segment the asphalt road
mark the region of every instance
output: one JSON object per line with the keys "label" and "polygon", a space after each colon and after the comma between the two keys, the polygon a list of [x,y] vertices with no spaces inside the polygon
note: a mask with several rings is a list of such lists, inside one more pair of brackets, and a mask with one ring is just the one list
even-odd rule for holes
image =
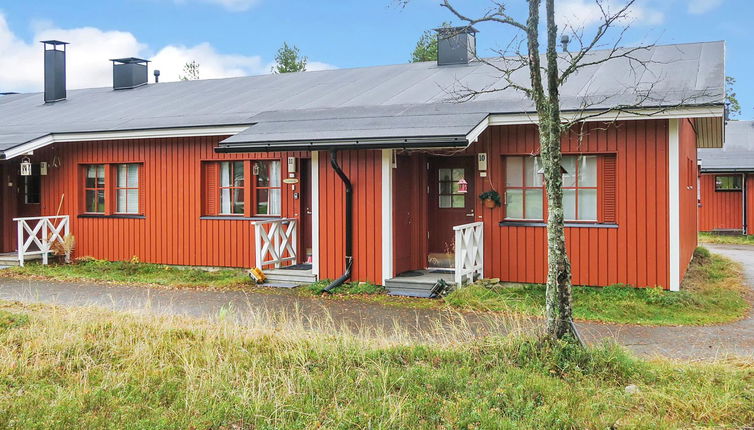
{"label": "asphalt road", "polygon": [[[65,306],[96,306],[116,310],[205,318],[232,315],[240,323],[261,325],[297,322],[312,330],[333,329],[346,329],[366,335],[377,332],[382,336],[401,338],[409,337],[428,341],[450,338],[470,332],[474,335],[485,335],[491,332],[504,333],[513,330],[527,332],[540,331],[541,321],[534,318],[506,317],[428,309],[412,309],[352,300],[331,300],[283,294],[252,293],[240,291],[173,290],[147,287],[0,278],[0,299],[28,303],[41,303]],[[597,342],[610,337],[639,355],[686,359],[712,359],[733,355],[754,358],[754,316],[751,312],[747,318],[730,324],[699,327],[655,327],[585,322],[578,322],[577,327],[587,342]],[[754,286],[754,247],[730,245],[707,245],[710,250],[742,263],[749,286]]]}

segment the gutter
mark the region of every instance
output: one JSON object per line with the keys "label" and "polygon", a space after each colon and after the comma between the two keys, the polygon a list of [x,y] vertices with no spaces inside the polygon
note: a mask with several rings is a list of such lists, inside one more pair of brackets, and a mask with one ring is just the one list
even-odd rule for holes
{"label": "gutter", "polygon": [[391,149],[432,148],[437,149],[466,147],[468,142],[465,136],[451,136],[427,138],[367,139],[331,140],[299,140],[256,143],[222,143],[213,150],[218,153],[272,152],[289,151],[326,151],[349,150],[378,149]]}

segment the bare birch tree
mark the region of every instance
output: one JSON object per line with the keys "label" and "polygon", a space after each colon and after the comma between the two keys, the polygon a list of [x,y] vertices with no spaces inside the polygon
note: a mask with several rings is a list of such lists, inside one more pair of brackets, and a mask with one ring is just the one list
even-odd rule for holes
{"label": "bare birch tree", "polygon": [[[601,13],[601,19],[592,37],[584,38],[583,30],[569,26],[566,30],[579,47],[573,52],[557,52],[559,30],[557,25],[555,0],[544,0],[545,23],[542,27],[540,13],[543,0],[528,0],[528,13],[525,20],[519,20],[509,14],[505,2],[490,0],[490,7],[479,17],[468,16],[454,6],[450,0],[442,0],[441,5],[470,27],[480,23],[494,23],[509,27],[515,35],[501,56],[503,63],[487,62],[499,71],[504,83],[502,87],[479,89],[464,88],[458,95],[459,100],[470,100],[479,94],[514,89],[522,92],[533,102],[537,115],[541,159],[548,206],[547,222],[548,266],[546,293],[546,333],[551,339],[579,338],[573,323],[572,298],[572,275],[570,261],[566,250],[561,161],[561,136],[589,117],[604,114],[588,110],[589,105],[604,104],[612,95],[604,96],[602,100],[585,99],[581,107],[582,115],[564,117],[561,113],[560,89],[570,77],[583,68],[597,65],[618,58],[646,67],[645,63],[634,55],[651,47],[621,48],[619,45],[627,28],[621,24],[629,18],[629,11],[635,0],[628,0],[624,6],[610,11],[608,1],[594,0],[596,6]],[[651,97],[651,87],[643,90],[631,89],[638,94],[631,104],[612,107],[608,110],[628,110],[641,105]],[[528,71],[528,85],[512,79],[515,72]],[[617,35],[611,43],[605,43],[606,36],[612,27],[617,27]],[[544,56],[540,44],[540,28],[544,28]],[[605,55],[593,56],[589,54],[598,49],[604,50]],[[516,51],[514,56],[506,56],[512,49]]]}

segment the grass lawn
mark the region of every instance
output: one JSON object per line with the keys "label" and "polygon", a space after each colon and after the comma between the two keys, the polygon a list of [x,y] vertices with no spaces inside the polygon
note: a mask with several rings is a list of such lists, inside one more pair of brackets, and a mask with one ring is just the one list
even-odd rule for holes
{"label": "grass lawn", "polygon": [[[715,426],[741,428],[754,423],[754,363],[729,361],[706,364],[639,360],[615,346],[605,345],[584,350],[564,344],[542,344],[524,337],[489,338],[470,341],[460,332],[456,341],[430,345],[355,336],[331,329],[304,331],[296,320],[241,328],[228,319],[212,322],[166,317],[149,317],[79,308],[73,309],[0,303],[0,428],[47,429],[87,428],[174,429],[379,428],[385,429],[602,428],[683,428]],[[626,392],[629,385],[639,387],[637,392]]]}
{"label": "grass lawn", "polygon": [[120,283],[149,284],[179,288],[184,287],[206,287],[220,289],[254,286],[245,271],[234,269],[207,271],[199,269],[178,268],[164,265],[125,261],[113,262],[84,258],[68,265],[54,264],[46,266],[39,264],[28,264],[23,267],[13,267],[3,270],[2,275],[26,277],[37,277],[61,280],[91,280]]}
{"label": "grass lawn", "polygon": [[[609,322],[655,325],[702,325],[733,321],[744,316],[749,307],[744,297],[745,288],[740,267],[735,263],[722,256],[711,254],[705,249],[698,249],[685,277],[680,292],[670,292],[655,288],[640,289],[622,286],[613,286],[602,288],[574,287],[573,294],[574,316],[579,319]],[[490,285],[482,283],[454,291],[444,299],[451,306],[462,309],[518,312],[540,316],[543,312],[545,289],[544,285],[500,284]]]}
{"label": "grass lawn", "polygon": [[754,235],[729,235],[712,233],[700,232],[699,235],[699,241],[705,243],[730,244],[750,245],[754,245]]}

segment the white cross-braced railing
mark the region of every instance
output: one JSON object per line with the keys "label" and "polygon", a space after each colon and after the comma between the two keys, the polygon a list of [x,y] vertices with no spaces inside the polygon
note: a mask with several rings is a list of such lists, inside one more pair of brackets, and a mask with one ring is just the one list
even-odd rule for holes
{"label": "white cross-braced railing", "polygon": [[36,255],[41,255],[43,264],[48,264],[48,256],[53,245],[57,242],[64,243],[65,236],[69,235],[69,216],[65,215],[61,216],[33,217],[14,218],[13,221],[17,222],[18,259],[20,266],[24,266],[25,256]]}
{"label": "white cross-braced railing", "polygon": [[483,277],[483,245],[484,239],[482,222],[476,222],[452,227],[455,234],[455,268],[454,279],[456,286],[461,286],[468,282],[474,282],[475,280]]}
{"label": "white cross-braced railing", "polygon": [[262,270],[264,266],[274,265],[275,268],[280,268],[284,263],[289,262],[296,263],[297,257],[297,220],[288,218],[271,220],[257,221],[252,223],[255,229],[255,245],[256,267]]}

